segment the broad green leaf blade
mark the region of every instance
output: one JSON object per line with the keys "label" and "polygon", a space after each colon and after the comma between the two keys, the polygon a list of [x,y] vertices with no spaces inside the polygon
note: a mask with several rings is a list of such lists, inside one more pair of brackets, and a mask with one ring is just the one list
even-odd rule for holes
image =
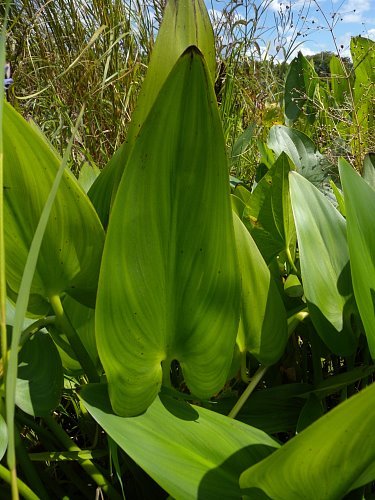
{"label": "broad green leaf blade", "polygon": [[85,162],[81,168],[79,173],[78,182],[86,194],[88,192],[92,185],[100,174],[100,169],[96,165]]}
{"label": "broad green leaf blade", "polygon": [[283,152],[289,156],[299,173],[320,189],[324,188],[332,166],[328,161],[318,150],[310,138],[306,135],[298,130],[280,125],[274,125],[269,132],[268,145],[278,156]]}
{"label": "broad green leaf blade", "polygon": [[256,127],[256,123],[251,123],[243,132],[237,139],[233,145],[230,155],[230,160],[232,167],[236,167],[241,157],[246,151],[249,147],[251,141],[253,137]]}
{"label": "broad green leaf blade", "polygon": [[309,395],[309,396],[302,409],[298,420],[296,432],[299,433],[321,417],[324,413],[322,404],[319,398],[313,393]]}
{"label": "broad green leaf blade", "polygon": [[19,354],[19,363],[16,386],[16,405],[26,413],[33,416],[39,416],[48,415],[51,411],[57,407],[61,397],[63,385],[63,372],[60,357],[56,348],[52,340],[48,334],[38,333],[29,339],[23,346]]}
{"label": "broad green leaf blade", "polygon": [[287,321],[285,307],[269,270],[255,243],[246,228],[237,215],[233,214],[239,264],[242,278],[242,310],[237,342],[241,353],[251,352],[262,365],[270,365],[276,363],[283,353],[287,342]]}
{"label": "broad green leaf blade", "polygon": [[332,94],[337,104],[342,106],[347,100],[350,96],[350,92],[351,78],[347,76],[346,72],[344,68],[342,59],[334,55],[330,58],[330,64],[331,84]]}
{"label": "broad green leaf blade", "polygon": [[284,110],[287,121],[293,122],[299,117],[303,108],[306,104],[306,116],[308,121],[313,121],[315,114],[313,104],[314,93],[319,79],[317,74],[314,69],[313,65],[299,52],[297,57],[293,59],[289,67],[285,82],[284,99]]}
{"label": "broad green leaf blade", "polygon": [[140,414],[152,403],[160,389],[163,373],[168,383],[171,360],[179,360],[188,388],[199,398],[208,398],[223,387],[230,367],[240,315],[240,284],[229,195],[228,175],[224,141],[212,85],[201,55],[193,46],[179,60],[158,97],[137,139],[126,173],[121,182],[110,219],[101,268],[96,315],[96,333],[99,354],[108,378],[110,398],[115,412],[124,415]]}
{"label": "broad green leaf blade", "polygon": [[273,166],[264,176],[254,190],[247,203],[247,207],[244,214],[244,219],[248,224],[251,234],[267,263],[269,263],[275,256],[283,251],[288,252],[293,258],[295,253],[296,238],[296,234],[290,200],[288,174],[292,169],[291,162],[285,153],[281,153]]}
{"label": "broad green leaf blade", "polygon": [[279,446],[274,440],[261,431],[229,418],[202,408],[192,406],[167,396],[158,397],[143,415],[130,418],[119,417],[112,412],[105,385],[93,385],[83,387],[80,395],[86,408],[98,423],[121,448],[172,496],[181,500],[189,500],[193,498],[201,498],[207,500],[214,500],[218,498],[233,499],[240,498],[241,494],[238,484],[239,476],[246,466],[261,460]]}
{"label": "broad green leaf blade", "polygon": [[[361,148],[365,147],[372,142],[372,138],[375,122],[374,110],[375,90],[375,71],[374,67],[375,57],[375,42],[370,39],[359,36],[351,38],[350,49],[353,60],[354,71],[355,75],[354,92],[354,98],[356,110],[356,115],[355,117],[360,129],[362,143]],[[359,130],[354,122],[354,131],[358,134]]]}
{"label": "broad green leaf blade", "polygon": [[317,386],[316,386],[312,392],[320,398],[323,398],[331,394],[338,392],[343,388],[355,383],[356,381],[367,378],[375,372],[375,366],[371,365],[372,366],[358,366],[347,372],[338,374],[339,375],[330,376],[327,378]]}
{"label": "broad green leaf blade", "polygon": [[302,61],[300,57],[301,53],[299,53],[298,56],[293,59],[290,64],[286,76],[284,90],[284,111],[286,118],[292,122],[296,120],[300,115],[303,107],[306,101],[306,99],[303,74]]}
{"label": "broad green leaf blade", "polygon": [[[43,240],[30,293],[45,297],[65,291],[80,300],[88,302],[93,305],[95,299],[102,249],[104,241],[104,233],[94,209],[72,174],[66,169],[57,194]],[[13,292],[18,293],[22,276],[31,242],[58,169],[60,162],[52,150],[15,110],[6,104],[4,110],[4,182],[6,187],[4,194],[5,241],[7,256],[7,281]]]}
{"label": "broad green leaf blade", "polygon": [[240,486],[249,490],[249,496],[252,488],[260,488],[273,500],[292,500],[341,499],[351,490],[375,479],[375,435],[373,431],[375,426],[375,414],[373,410],[375,402],[375,384],[372,384],[325,415],[264,460],[251,467],[241,475]]}
{"label": "broad green leaf blade", "polygon": [[303,285],[312,321],[322,339],[333,352],[338,354],[347,355],[354,352],[357,342],[356,337],[350,326],[350,316],[353,311],[354,303],[349,261],[349,252],[346,237],[346,225],[345,220],[341,215],[322,194],[312,184],[297,173],[291,172],[290,179],[291,199],[297,232]]}
{"label": "broad green leaf blade", "polygon": [[104,225],[107,225],[110,208],[117,191],[125,166],[133,148],[135,139],[154,103],[169,74],[181,55],[189,46],[196,46],[203,55],[207,64],[210,77],[214,82],[216,66],[214,35],[204,0],[191,0],[187,1],[169,0],[166,5],[164,15],[152,53],[146,77],[142,85],[138,100],[137,106],[133,113],[131,122],[126,141],[115,154],[90,190],[89,195],[95,206]]}
{"label": "broad green leaf blade", "polygon": [[[273,434],[283,432],[295,432],[299,416],[305,402],[306,398],[305,394],[311,392],[313,386],[307,384],[293,383],[281,385],[267,389],[263,389],[254,391],[241,409],[236,418],[242,422],[260,429],[269,434]],[[237,398],[233,397],[223,397],[218,400],[207,403],[206,407],[220,413],[227,415],[236,403]]]}
{"label": "broad green leaf blade", "polygon": [[374,225],[375,203],[375,192],[353,169],[345,160],[340,159],[339,164],[340,174],[343,187],[347,217],[348,241],[354,292],[358,307],[365,330],[372,358],[375,359],[375,232]]}

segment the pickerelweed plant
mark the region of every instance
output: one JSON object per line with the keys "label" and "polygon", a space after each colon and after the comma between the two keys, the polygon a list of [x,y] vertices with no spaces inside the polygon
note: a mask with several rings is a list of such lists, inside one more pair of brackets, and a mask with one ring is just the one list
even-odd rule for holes
{"label": "pickerelweed plant", "polygon": [[[375,213],[374,164],[367,156],[362,178],[344,159],[339,162],[341,185],[328,192],[326,163],[309,138],[297,130],[279,125],[272,129],[263,153],[266,171],[252,192],[239,185],[231,190],[224,137],[214,90],[215,54],[212,29],[203,0],[169,0],[126,139],[86,194],[84,174],[78,181],[66,167],[82,116],[81,111],[62,160],[35,125],[27,122],[1,97],[0,173],[2,345],[0,425],[0,453],[7,465],[0,464],[0,478],[11,486],[12,498],[91,498],[102,493],[111,498],[209,498],[338,499],[354,491],[367,499],[375,479],[375,386],[373,382],[375,349],[375,236],[371,214]],[[327,195],[337,194],[336,208]]]}

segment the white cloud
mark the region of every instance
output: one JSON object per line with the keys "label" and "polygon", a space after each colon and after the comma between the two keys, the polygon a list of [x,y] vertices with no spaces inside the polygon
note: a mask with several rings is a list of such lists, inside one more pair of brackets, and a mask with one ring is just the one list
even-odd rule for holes
{"label": "white cloud", "polygon": [[340,14],[343,22],[346,23],[360,23],[367,20],[368,14],[372,11],[371,4],[371,0],[349,0],[345,2],[340,10]]}
{"label": "white cloud", "polygon": [[375,41],[375,28],[374,28],[367,30],[367,37]]}
{"label": "white cloud", "polygon": [[302,46],[298,48],[298,51],[303,52],[301,53],[305,56],[312,56],[318,52],[319,51],[317,51],[305,46]]}

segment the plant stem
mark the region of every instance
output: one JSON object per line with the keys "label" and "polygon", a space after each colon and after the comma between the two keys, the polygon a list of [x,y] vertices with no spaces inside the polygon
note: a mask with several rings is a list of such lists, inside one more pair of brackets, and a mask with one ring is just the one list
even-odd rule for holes
{"label": "plant stem", "polygon": [[34,453],[30,453],[28,456],[31,462],[48,461],[67,461],[90,460],[96,458],[101,458],[109,455],[107,450],[90,450],[86,449],[81,451],[51,451]]}
{"label": "plant stem", "polygon": [[[102,490],[106,494],[111,498],[117,500],[121,500],[121,496],[102,474],[91,460],[86,459],[79,462],[81,466],[92,479]],[[64,447],[71,452],[83,452],[78,446],[74,444],[67,433],[58,424],[54,418],[48,416],[43,418],[49,428]]]}
{"label": "plant stem", "polygon": [[238,414],[247,400],[258,384],[261,380],[268,369],[268,366],[260,366],[252,378],[249,384],[237,402],[228,415],[231,418],[235,418]]}
{"label": "plant stem", "polygon": [[[41,500],[24,482],[17,478],[16,477],[17,491],[17,499],[18,497],[18,490],[25,500]],[[11,485],[12,493],[14,493],[14,489],[12,485],[13,480],[11,471],[2,465],[0,463],[0,478],[7,483]]]}
{"label": "plant stem", "polygon": [[295,314],[289,318],[288,319],[288,337],[291,337],[290,336],[301,322],[309,316],[309,313],[306,308],[305,310],[300,311]]}
{"label": "plant stem", "polygon": [[86,374],[90,382],[99,382],[100,380],[99,376],[94,364],[81,340],[69,319],[65,312],[59,295],[56,294],[49,297],[50,302],[56,316],[56,322],[61,328],[67,337],[71,346],[76,354],[78,360]]}
{"label": "plant stem", "polygon": [[[3,182],[4,178],[3,165],[3,118],[4,96],[4,86],[1,81],[0,96],[0,337],[2,357],[2,361],[4,373],[6,372],[8,347],[6,324],[6,284],[5,261],[4,219],[4,207]],[[7,28],[7,24],[10,6],[10,0],[6,2],[1,32],[0,47],[0,68],[4,68],[5,62],[5,49]]]}
{"label": "plant stem", "polygon": [[19,344],[20,348],[22,347],[30,335],[37,332],[45,327],[55,323],[55,316],[47,316],[47,317],[37,320],[25,329],[22,333],[21,338]]}

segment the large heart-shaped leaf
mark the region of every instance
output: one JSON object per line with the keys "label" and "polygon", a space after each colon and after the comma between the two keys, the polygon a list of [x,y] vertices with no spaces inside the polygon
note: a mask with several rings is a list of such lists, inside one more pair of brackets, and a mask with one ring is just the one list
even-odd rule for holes
{"label": "large heart-shaped leaf", "polygon": [[353,169],[345,160],[341,159],[339,163],[340,173],[344,192],[347,221],[348,240],[353,284],[356,299],[363,324],[365,329],[372,358],[375,359],[375,232],[374,225],[375,203],[375,192]]}
{"label": "large heart-shaped leaf", "polygon": [[249,498],[259,498],[251,494],[260,490],[275,500],[292,500],[341,499],[350,491],[375,479],[375,415],[373,410],[375,402],[375,383],[343,403],[318,420],[264,460],[251,467],[241,475],[240,484]]}
{"label": "large heart-shaped leaf", "polygon": [[242,311],[237,341],[240,351],[244,354],[248,351],[256,357],[260,363],[267,365],[274,364],[282,355],[288,338],[287,329],[287,321],[285,308],[272,276],[261,254],[251,236],[235,212],[233,216],[240,270],[242,278]]}
{"label": "large heart-shaped leaf", "polygon": [[346,237],[346,221],[321,192],[296,172],[290,172],[290,179],[291,197],[297,232],[304,292],[307,300],[312,321],[320,336],[333,352],[346,355],[352,353],[356,346],[356,337],[351,328],[350,321],[350,316],[354,309],[352,284],[350,275],[349,252]]}
{"label": "large heart-shaped leaf", "polygon": [[[93,305],[95,299],[104,235],[102,227],[93,207],[71,173],[66,171],[60,185],[43,240],[33,281],[31,293],[46,297],[66,291],[77,299]],[[11,106],[6,104],[4,108],[4,209],[7,283],[14,292],[18,292],[30,245],[60,163],[54,152],[40,136]]]}
{"label": "large heart-shaped leaf", "polygon": [[240,286],[229,192],[228,174],[224,141],[212,84],[201,54],[193,46],[179,60],[158,97],[137,138],[126,173],[121,182],[109,223],[101,270],[96,313],[96,328],[98,351],[109,381],[109,392],[114,411],[122,415],[140,414],[150,405],[160,390],[163,374],[168,384],[171,360],[179,360],[188,388],[197,396],[203,398],[211,396],[224,385],[230,367],[239,320]]}
{"label": "large heart-shaped leaf", "polygon": [[83,388],[80,395],[86,408],[98,423],[118,445],[171,495],[175,498],[186,500],[197,498],[208,500],[220,498],[237,500],[241,495],[238,480],[240,473],[248,466],[255,463],[269,455],[279,445],[265,433],[255,428],[203,408],[192,406],[167,396],[158,397],[143,415],[130,418],[119,417],[112,412],[105,385],[93,384]]}
{"label": "large heart-shaped leaf", "polygon": [[212,81],[215,79],[216,64],[213,32],[205,4],[203,0],[191,0],[187,1],[169,0],[165,8],[163,18],[152,53],[147,73],[140,92],[137,106],[133,113],[131,122],[126,140],[107,165],[90,190],[89,195],[95,206],[104,225],[107,225],[110,207],[115,195],[127,161],[134,145],[134,141],[140,129],[152,107],[156,98],[173,67],[179,58],[188,47],[194,45],[201,51],[205,58]]}

